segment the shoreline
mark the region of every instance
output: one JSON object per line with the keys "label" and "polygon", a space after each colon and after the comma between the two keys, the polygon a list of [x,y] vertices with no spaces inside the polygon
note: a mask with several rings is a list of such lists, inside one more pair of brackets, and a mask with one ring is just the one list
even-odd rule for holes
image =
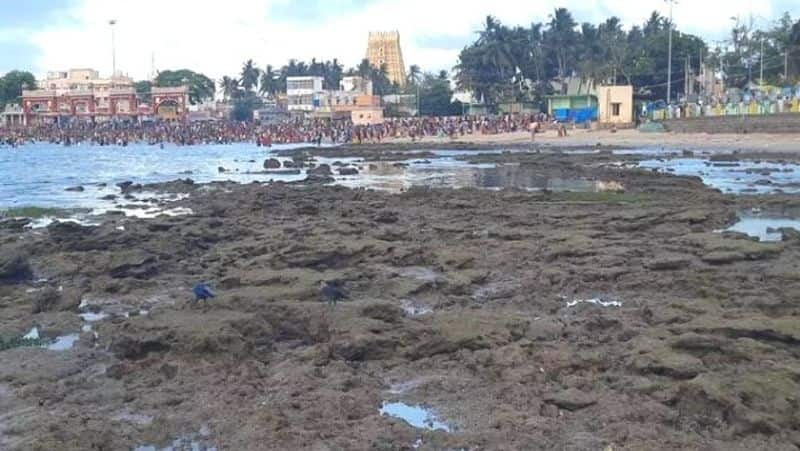
{"label": "shoreline", "polygon": [[[535,142],[531,142],[529,132],[520,132],[492,135],[476,135],[453,138],[425,137],[413,141],[407,138],[399,138],[386,140],[381,143],[349,144],[338,145],[334,148],[345,149],[398,151],[407,150],[427,150],[425,146],[435,146],[436,150],[549,150],[574,150],[593,149],[608,150],[655,149],[673,150],[679,152],[686,150],[693,151],[767,153],[800,153],[800,132],[791,134],[687,134],[667,132],[648,133],[626,128],[615,133],[605,130],[598,131],[586,130],[570,130],[567,137],[560,138],[555,131],[548,131],[537,135]],[[318,149],[314,146],[303,146],[296,150]]]}

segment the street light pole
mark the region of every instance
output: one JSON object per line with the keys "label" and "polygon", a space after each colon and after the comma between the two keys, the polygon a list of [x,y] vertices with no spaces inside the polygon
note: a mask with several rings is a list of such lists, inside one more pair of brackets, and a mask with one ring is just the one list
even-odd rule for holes
{"label": "street light pole", "polygon": [[672,73],[672,44],[673,22],[673,4],[675,0],[666,0],[669,4],[669,18],[668,47],[668,63],[667,86],[667,104],[671,103],[671,95]]}
{"label": "street light pole", "polygon": [[760,85],[764,85],[764,38],[762,35],[761,39],[760,60]]}
{"label": "street light pole", "polygon": [[112,57],[112,79],[116,74],[116,62],[115,39],[115,26],[117,22],[114,18],[108,22],[109,23],[111,30]]}

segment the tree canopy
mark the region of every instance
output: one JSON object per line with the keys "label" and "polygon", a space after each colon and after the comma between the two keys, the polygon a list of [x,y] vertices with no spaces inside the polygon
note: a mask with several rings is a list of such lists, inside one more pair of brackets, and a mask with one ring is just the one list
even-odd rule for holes
{"label": "tree canopy", "polygon": [[202,74],[186,69],[172,71],[170,70],[159,72],[153,84],[158,87],[173,87],[185,85],[188,86],[189,96],[190,103],[194,105],[213,98],[216,91],[216,86],[213,80]]}
{"label": "tree canopy", "polygon": [[7,103],[19,103],[23,90],[31,90],[36,88],[36,81],[34,75],[30,72],[14,70],[7,73],[2,77],[0,77],[0,109],[4,108]]}

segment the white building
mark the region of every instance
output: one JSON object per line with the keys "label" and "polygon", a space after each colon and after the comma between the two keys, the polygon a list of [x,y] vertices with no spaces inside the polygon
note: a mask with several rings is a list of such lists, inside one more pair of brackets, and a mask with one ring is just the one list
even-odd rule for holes
{"label": "white building", "polygon": [[287,77],[287,88],[288,110],[291,112],[312,112],[322,104],[326,94],[323,88],[324,77],[315,76],[299,76],[297,77]]}
{"label": "white building", "polygon": [[340,82],[340,91],[351,93],[355,93],[359,95],[373,95],[373,86],[371,80],[358,76],[343,76]]}

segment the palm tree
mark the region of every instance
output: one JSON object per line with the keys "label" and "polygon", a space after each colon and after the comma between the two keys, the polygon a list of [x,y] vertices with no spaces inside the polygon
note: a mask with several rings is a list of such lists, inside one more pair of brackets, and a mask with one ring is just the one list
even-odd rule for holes
{"label": "palm tree", "polygon": [[366,78],[371,78],[373,73],[373,69],[369,60],[367,59],[363,59],[357,68],[357,72],[361,77]]}
{"label": "palm tree", "polygon": [[241,75],[241,84],[244,89],[249,92],[258,85],[259,77],[259,70],[251,58],[243,64]]}
{"label": "palm tree", "polygon": [[227,101],[237,96],[239,89],[239,81],[235,78],[224,76],[219,82],[223,95],[224,100]]}
{"label": "palm tree", "polygon": [[422,80],[422,72],[420,66],[415,64],[410,66],[407,78],[408,83],[411,85],[415,85],[419,84]]}
{"label": "palm tree", "polygon": [[568,64],[572,59],[578,34],[575,30],[577,24],[574,20],[572,14],[565,8],[557,8],[550,17],[551,20],[546,34],[548,38],[549,49],[554,55],[557,62],[558,70],[558,76],[562,78],[567,75]]}
{"label": "palm tree", "polygon": [[259,92],[263,95],[269,95],[271,96],[277,93],[280,89],[279,85],[278,76],[274,70],[272,65],[267,65],[266,69],[261,73]]}

